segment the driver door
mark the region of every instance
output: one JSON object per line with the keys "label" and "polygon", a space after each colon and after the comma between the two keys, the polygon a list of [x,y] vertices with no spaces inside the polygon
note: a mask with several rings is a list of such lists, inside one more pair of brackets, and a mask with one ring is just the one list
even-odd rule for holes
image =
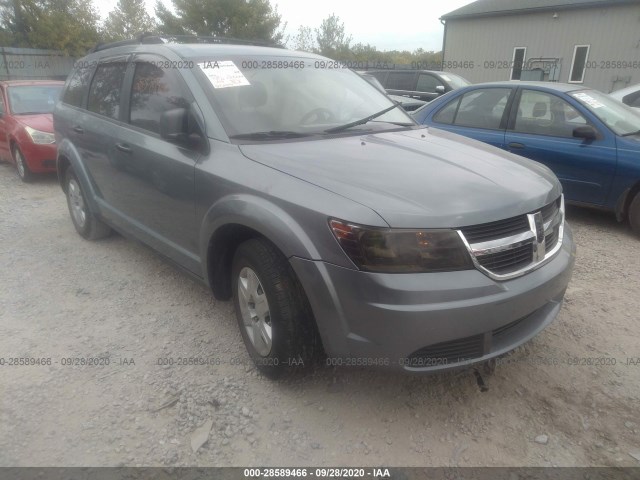
{"label": "driver door", "polygon": [[[616,169],[617,157],[615,139],[609,131],[589,121],[589,115],[578,105],[548,91],[529,89],[520,89],[516,97],[505,139],[506,148],[511,152],[542,163],[549,167],[561,181],[566,199],[570,201],[598,205],[603,205],[606,201]],[[596,128],[598,134],[596,139],[590,140],[573,137],[573,130],[577,127],[590,125]]]}

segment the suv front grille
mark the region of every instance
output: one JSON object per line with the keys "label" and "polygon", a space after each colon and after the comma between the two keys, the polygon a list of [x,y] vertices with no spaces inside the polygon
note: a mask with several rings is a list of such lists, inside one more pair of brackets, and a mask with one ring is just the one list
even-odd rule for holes
{"label": "suv front grille", "polygon": [[513,217],[508,219],[464,228],[462,230],[466,238],[469,243],[477,243],[505,237],[525,231],[530,228],[525,214],[517,217]]}
{"label": "suv front grille", "polygon": [[521,275],[537,267],[556,254],[562,243],[564,224],[564,201],[562,195],[558,199],[533,212],[503,220],[462,228],[457,232],[464,239],[476,267],[494,279],[503,280]]}
{"label": "suv front grille", "polygon": [[501,274],[510,272],[527,266],[532,263],[533,253],[531,244],[527,243],[522,246],[496,253],[484,255],[478,258],[478,262],[485,268],[491,271]]}

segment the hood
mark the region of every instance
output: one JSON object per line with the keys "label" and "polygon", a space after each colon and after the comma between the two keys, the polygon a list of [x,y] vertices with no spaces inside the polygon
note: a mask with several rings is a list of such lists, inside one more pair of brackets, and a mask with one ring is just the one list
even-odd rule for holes
{"label": "hood", "polygon": [[53,124],[53,114],[36,114],[34,115],[17,115],[13,117],[20,123],[31,128],[48,133],[54,133]]}
{"label": "hood", "polygon": [[373,209],[393,228],[446,228],[466,226],[498,220],[535,210],[557,198],[561,192],[560,184],[552,172],[540,164],[461,136],[431,128],[418,129],[304,141],[243,145],[239,148],[248,158],[333,192]]}

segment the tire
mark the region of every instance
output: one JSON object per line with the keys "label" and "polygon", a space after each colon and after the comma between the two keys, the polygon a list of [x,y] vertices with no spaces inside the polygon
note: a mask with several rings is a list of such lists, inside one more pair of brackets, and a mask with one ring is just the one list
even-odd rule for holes
{"label": "tire", "polygon": [[232,266],[232,289],[237,321],[247,350],[257,369],[268,378],[276,379],[283,375],[306,369],[317,360],[322,349],[312,313],[307,298],[288,261],[273,244],[264,239],[251,239],[241,244],[235,254]]}
{"label": "tire", "polygon": [[640,236],[640,192],[637,192],[634,198],[629,206],[628,215],[629,223],[634,233],[638,236]]}
{"label": "tire", "polygon": [[25,159],[18,146],[14,146],[12,152],[13,156],[16,166],[17,173],[19,177],[23,182],[28,183],[33,182],[35,175],[31,171],[28,166]]}
{"label": "tire", "polygon": [[70,166],[65,173],[65,189],[69,211],[72,221],[77,232],[84,238],[88,240],[97,240],[111,235],[111,229],[94,215],[90,210],[86,201],[86,197],[78,179]]}

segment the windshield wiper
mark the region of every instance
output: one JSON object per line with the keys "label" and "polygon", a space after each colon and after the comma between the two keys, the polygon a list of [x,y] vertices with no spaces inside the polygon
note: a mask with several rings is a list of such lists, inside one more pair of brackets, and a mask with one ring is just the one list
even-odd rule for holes
{"label": "windshield wiper", "polygon": [[374,119],[400,106],[400,103],[395,103],[391,106],[371,115],[360,120],[355,121],[339,126],[330,128],[325,130],[325,133],[334,133],[342,131],[351,128],[351,127],[365,124]]}
{"label": "windshield wiper", "polygon": [[244,133],[232,135],[228,138],[235,139],[262,140],[284,139],[291,138],[300,138],[305,137],[313,135],[309,133],[304,133],[292,131],[279,131],[273,130],[271,131],[267,131]]}
{"label": "windshield wiper", "polygon": [[622,137],[631,136],[640,134],[640,130],[636,130],[638,131],[628,132],[630,133],[621,134]]}

